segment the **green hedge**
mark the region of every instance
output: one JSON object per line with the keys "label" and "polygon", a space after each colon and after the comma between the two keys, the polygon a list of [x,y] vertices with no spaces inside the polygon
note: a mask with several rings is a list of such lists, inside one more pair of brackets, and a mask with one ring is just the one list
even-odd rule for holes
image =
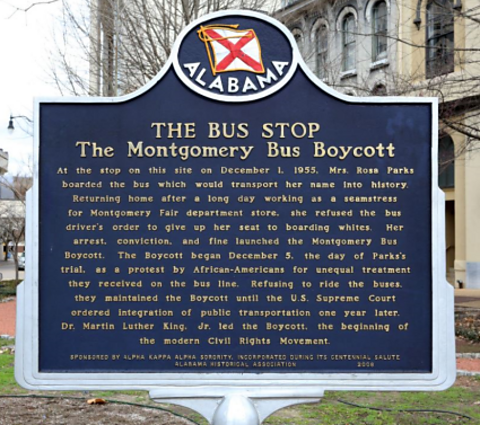
{"label": "green hedge", "polygon": [[16,286],[23,280],[17,280],[14,279],[10,280],[5,280],[0,282],[0,299],[9,297],[17,295],[16,294]]}

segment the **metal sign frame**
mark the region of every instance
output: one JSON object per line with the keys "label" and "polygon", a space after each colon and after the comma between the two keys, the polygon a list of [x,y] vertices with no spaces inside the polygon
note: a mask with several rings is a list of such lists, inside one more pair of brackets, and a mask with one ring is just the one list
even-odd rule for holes
{"label": "metal sign frame", "polygon": [[[437,168],[438,100],[434,98],[397,98],[383,97],[357,98],[341,94],[328,87],[313,74],[302,59],[291,33],[274,19],[259,13],[242,11],[230,11],[211,14],[194,22],[183,31],[176,42],[171,56],[157,77],[141,89],[127,96],[116,98],[61,98],[35,99],[35,109],[34,186],[27,198],[27,260],[26,279],[18,288],[17,327],[15,377],[24,388],[35,390],[127,390],[150,390],[152,398],[184,405],[199,411],[211,421],[227,424],[232,420],[232,411],[245,410],[247,416],[242,423],[248,424],[259,423],[275,410],[290,404],[314,401],[320,398],[325,390],[365,390],[380,391],[393,390],[418,391],[443,390],[452,385],[456,376],[454,346],[453,288],[446,282],[445,272],[444,196],[437,183]],[[182,81],[193,90],[216,101],[233,102],[258,99],[269,95],[284,86],[297,70],[297,66],[323,91],[344,102],[361,104],[378,103],[387,105],[400,102],[406,104],[426,104],[431,106],[432,162],[431,176],[432,216],[432,307],[433,365],[431,373],[301,373],[293,374],[271,373],[45,373],[39,372],[39,188],[38,184],[39,164],[40,105],[44,102],[53,103],[119,103],[134,99],[153,87],[171,67],[175,68]],[[247,96],[240,99],[211,93],[200,90],[180,73],[177,57],[182,40],[188,32],[205,20],[234,15],[252,17],[262,20],[278,28],[288,39],[293,47],[293,64],[287,77],[279,84],[264,92]],[[222,407],[217,409],[218,402],[223,399]]]}

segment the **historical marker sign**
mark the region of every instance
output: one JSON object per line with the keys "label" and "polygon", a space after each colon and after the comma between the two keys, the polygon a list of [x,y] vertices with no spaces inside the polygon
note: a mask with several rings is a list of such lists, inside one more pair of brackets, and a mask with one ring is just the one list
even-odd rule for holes
{"label": "historical marker sign", "polygon": [[200,385],[204,396],[212,389],[271,388],[304,397],[321,389],[444,389],[454,380],[452,292],[444,280],[442,202],[436,179],[436,99],[351,98],[340,94],[319,83],[300,59],[292,37],[277,21],[251,12],[212,14],[188,27],[181,35],[165,68],[146,88],[121,99],[41,99],[37,103],[36,159],[37,173],[31,200],[27,281],[21,291],[17,380],[28,388],[165,388],[180,388],[179,396]]}

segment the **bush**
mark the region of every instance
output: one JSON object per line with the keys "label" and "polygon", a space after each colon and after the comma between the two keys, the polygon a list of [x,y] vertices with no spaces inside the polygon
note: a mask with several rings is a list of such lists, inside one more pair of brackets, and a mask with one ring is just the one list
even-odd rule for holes
{"label": "bush", "polygon": [[0,281],[0,299],[11,297],[16,295],[16,289],[17,285],[23,280],[17,280],[14,279],[10,280]]}
{"label": "bush", "polygon": [[480,342],[480,313],[456,312],[455,317],[455,332],[457,336],[461,336],[469,340],[476,342]]}

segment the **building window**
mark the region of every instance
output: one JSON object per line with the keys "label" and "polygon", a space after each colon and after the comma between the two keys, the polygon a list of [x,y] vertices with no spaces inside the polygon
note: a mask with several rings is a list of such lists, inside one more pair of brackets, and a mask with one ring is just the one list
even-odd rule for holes
{"label": "building window", "polygon": [[453,188],[455,180],[454,178],[455,170],[454,164],[455,156],[454,144],[452,138],[448,135],[443,135],[439,140],[438,158],[439,178],[439,187],[444,188]]}
{"label": "building window", "polygon": [[294,28],[292,31],[292,33],[297,44],[297,46],[301,54],[303,55],[304,41],[303,32],[298,28]]}
{"label": "building window", "polygon": [[426,75],[428,79],[438,75],[449,73],[454,71],[454,23],[453,6],[451,0],[431,0],[427,6],[427,32],[426,36],[427,40],[426,55]]}
{"label": "building window", "polygon": [[321,24],[317,30],[315,34],[316,52],[316,68],[317,74],[319,78],[324,79],[328,76],[326,70],[327,70],[328,40],[327,26],[325,24]]}
{"label": "building window", "polygon": [[385,85],[383,84],[378,84],[372,89],[371,94],[374,96],[387,96],[387,90]]}
{"label": "building window", "polygon": [[375,62],[380,60],[386,58],[387,54],[387,25],[388,20],[387,13],[387,6],[385,1],[380,1],[375,3],[372,9],[372,32],[373,36],[372,55],[372,61]]}
{"label": "building window", "polygon": [[342,71],[348,71],[355,70],[356,66],[356,48],[355,19],[354,15],[351,13],[344,17],[342,24]]}

